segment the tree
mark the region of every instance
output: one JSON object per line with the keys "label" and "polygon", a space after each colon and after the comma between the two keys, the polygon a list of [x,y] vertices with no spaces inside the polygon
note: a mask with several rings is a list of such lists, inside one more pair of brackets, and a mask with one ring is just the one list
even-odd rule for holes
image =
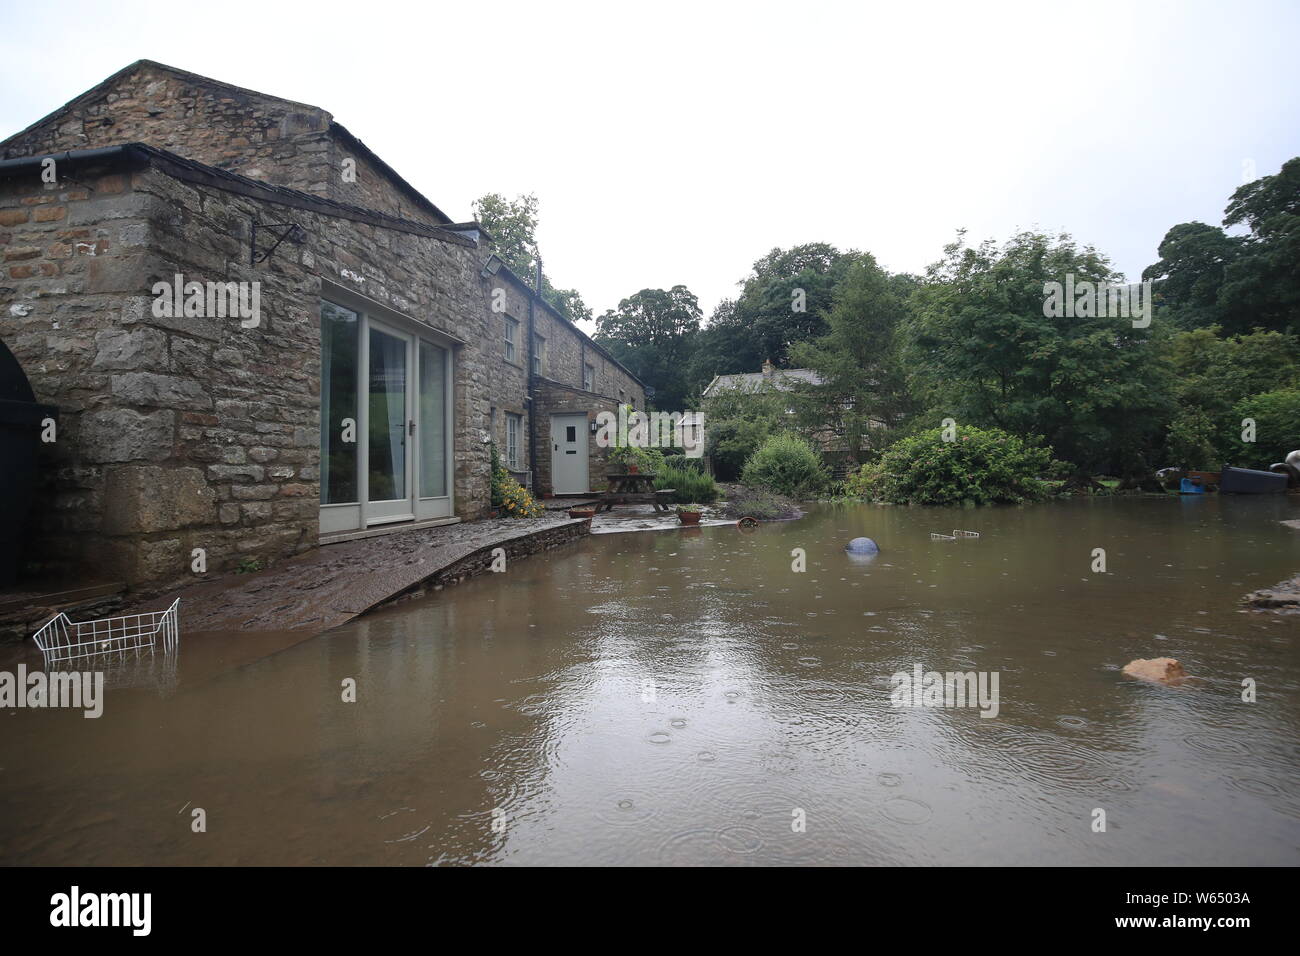
{"label": "tree", "polygon": [[[1242,417],[1238,407],[1251,397],[1300,385],[1300,338],[1272,331],[1257,331],[1248,335],[1220,337],[1218,326],[1179,333],[1173,340],[1170,358],[1175,379],[1178,411],[1168,429],[1168,464],[1214,471],[1224,462],[1245,462],[1240,436]],[[1259,452],[1272,463],[1290,450],[1267,446],[1260,438]]]}
{"label": "tree", "polygon": [[784,250],[777,247],[755,262],[749,275],[742,282],[741,295],[720,305],[701,336],[689,376],[692,387],[703,388],[715,375],[757,371],[767,358],[779,366],[789,365],[789,348],[797,342],[810,341],[827,333],[824,315],[832,307],[835,290],[858,255],[855,251],[846,253],[827,243],[809,243]]}
{"label": "tree", "polygon": [[700,328],[701,313],[696,296],[684,285],[676,285],[670,290],[644,289],[620,301],[617,309],[608,311],[599,319],[595,339],[644,382],[655,389],[655,406],[660,409],[677,410],[686,408],[687,388],[685,369],[694,339]]}
{"label": "tree", "polygon": [[702,402],[706,418],[706,452],[720,481],[738,480],[746,462],[768,437],[779,432],[793,429],[795,425],[790,407],[791,396],[767,381],[749,387],[740,386],[720,389]]}
{"label": "tree", "polygon": [[1228,322],[1235,324],[1219,300],[1226,270],[1241,254],[1241,240],[1227,235],[1221,228],[1198,222],[1177,225],[1170,229],[1158,247],[1159,261],[1143,270],[1143,278],[1154,280],[1162,309],[1179,328],[1191,329]]}
{"label": "tree", "polygon": [[1155,280],[1162,307],[1177,326],[1187,330],[1216,324],[1229,334],[1249,333],[1254,327],[1300,333],[1300,194],[1300,157],[1289,160],[1277,174],[1243,185],[1234,192],[1225,211],[1223,226],[1246,228],[1246,235],[1230,236],[1223,229],[1196,222],[1180,224],[1171,228],[1159,246],[1160,260],[1145,270],[1142,277]]}
{"label": "tree", "polygon": [[838,449],[842,448],[859,465],[872,450],[879,450],[888,441],[889,427],[900,424],[913,408],[897,330],[906,313],[911,277],[890,277],[868,253],[853,261],[834,295],[834,304],[824,317],[829,332],[814,342],[796,342],[790,349],[790,362],[816,371],[819,382],[799,382],[795,390],[795,404],[801,429]]}
{"label": "tree", "polygon": [[1285,163],[1277,174],[1263,177],[1236,190],[1225,212],[1225,226],[1247,226],[1250,232],[1243,242],[1242,254],[1226,270],[1219,300],[1236,315],[1250,317],[1248,326],[1244,322],[1233,330],[1242,331],[1255,327],[1300,333],[1300,156]]}
{"label": "tree", "polygon": [[945,258],[931,266],[915,298],[913,318],[908,321],[909,357],[923,369],[931,394],[942,404],[933,412],[947,412],[962,424],[991,425],[1019,435],[1041,435],[1060,457],[1075,465],[1076,478],[1099,473],[1148,474],[1171,413],[1171,380],[1165,356],[1169,336],[1160,322],[1139,330],[1128,317],[1045,315],[1045,282],[1060,282],[1070,273],[1076,282],[1110,283],[1120,279],[1106,258],[1090,247],[1079,248],[1068,235],[1054,237],[1025,231],[1000,247],[991,240],[971,249],[960,238],[945,249]]}
{"label": "tree", "polygon": [[1238,423],[1248,418],[1255,423],[1253,441],[1242,441],[1240,426],[1230,438],[1225,447],[1225,462],[1251,468],[1264,469],[1273,463],[1282,461],[1288,453],[1300,447],[1300,389],[1284,388],[1255,395],[1238,402],[1233,411],[1233,416]]}
{"label": "tree", "polygon": [[[538,255],[536,237],[539,203],[535,195],[521,195],[512,201],[497,193],[489,193],[475,200],[472,207],[477,220],[490,237],[489,248],[518,276],[531,284],[534,280]],[[541,297],[573,322],[591,319],[591,312],[576,290],[556,288],[543,270],[541,288]]]}

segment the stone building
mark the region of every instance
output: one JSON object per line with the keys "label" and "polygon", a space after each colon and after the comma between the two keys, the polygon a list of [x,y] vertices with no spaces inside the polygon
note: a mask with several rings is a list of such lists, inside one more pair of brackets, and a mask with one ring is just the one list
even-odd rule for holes
{"label": "stone building", "polygon": [[151,62],[140,60],[0,145],[0,337],[22,364],[40,401],[60,407],[56,441],[42,448],[41,498],[29,524],[39,561],[70,573],[87,570],[151,591],[193,580],[192,554],[202,548],[210,574],[255,558],[265,563],[345,537],[482,517],[489,508],[489,443],[494,441],[508,467],[541,493],[585,493],[600,474],[590,421],[623,402],[644,408],[643,384],[494,257],[478,224],[454,222],[321,109],[242,89]]}

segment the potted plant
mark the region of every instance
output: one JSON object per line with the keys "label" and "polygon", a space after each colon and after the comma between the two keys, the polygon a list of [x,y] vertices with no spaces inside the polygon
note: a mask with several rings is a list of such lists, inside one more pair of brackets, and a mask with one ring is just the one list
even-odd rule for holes
{"label": "potted plant", "polygon": [[631,465],[635,460],[635,449],[629,446],[619,446],[610,450],[606,460],[607,464],[607,476],[617,476],[632,472]]}
{"label": "potted plant", "polygon": [[678,507],[677,514],[682,525],[698,525],[701,517],[701,509],[699,505],[695,504],[686,504]]}
{"label": "potted plant", "polygon": [[570,518],[581,519],[590,519],[594,517],[595,513],[595,506],[582,506],[568,509],[568,514]]}
{"label": "potted plant", "polygon": [[663,464],[663,455],[656,449],[649,449],[626,445],[612,448],[607,458],[607,475],[638,474],[653,475],[657,473]]}

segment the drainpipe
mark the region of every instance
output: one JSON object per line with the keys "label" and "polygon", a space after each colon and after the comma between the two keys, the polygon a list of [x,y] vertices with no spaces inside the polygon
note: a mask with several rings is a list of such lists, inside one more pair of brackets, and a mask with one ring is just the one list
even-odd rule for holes
{"label": "drainpipe", "polygon": [[540,256],[535,256],[534,293],[529,300],[529,324],[527,388],[527,395],[530,425],[533,434],[529,443],[529,466],[532,479],[532,491],[535,496],[539,494],[537,464],[537,445],[541,435],[541,425],[536,421],[535,386],[535,316],[536,300],[541,294],[541,286],[542,266]]}

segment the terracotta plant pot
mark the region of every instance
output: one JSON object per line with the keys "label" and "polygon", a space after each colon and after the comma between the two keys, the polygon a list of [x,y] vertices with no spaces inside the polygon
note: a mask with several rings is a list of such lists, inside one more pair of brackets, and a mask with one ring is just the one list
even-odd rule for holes
{"label": "terracotta plant pot", "polygon": [[681,525],[698,525],[700,521],[701,516],[700,512],[679,511],[677,512]]}
{"label": "terracotta plant pot", "polygon": [[594,517],[595,513],[595,508],[572,508],[567,511],[570,518],[581,519],[590,519]]}
{"label": "terracotta plant pot", "polygon": [[639,474],[640,472],[639,465],[635,464],[630,464],[627,466],[628,474]]}
{"label": "terracotta plant pot", "polygon": [[491,519],[495,519],[499,517],[499,510],[490,510],[488,516]]}

